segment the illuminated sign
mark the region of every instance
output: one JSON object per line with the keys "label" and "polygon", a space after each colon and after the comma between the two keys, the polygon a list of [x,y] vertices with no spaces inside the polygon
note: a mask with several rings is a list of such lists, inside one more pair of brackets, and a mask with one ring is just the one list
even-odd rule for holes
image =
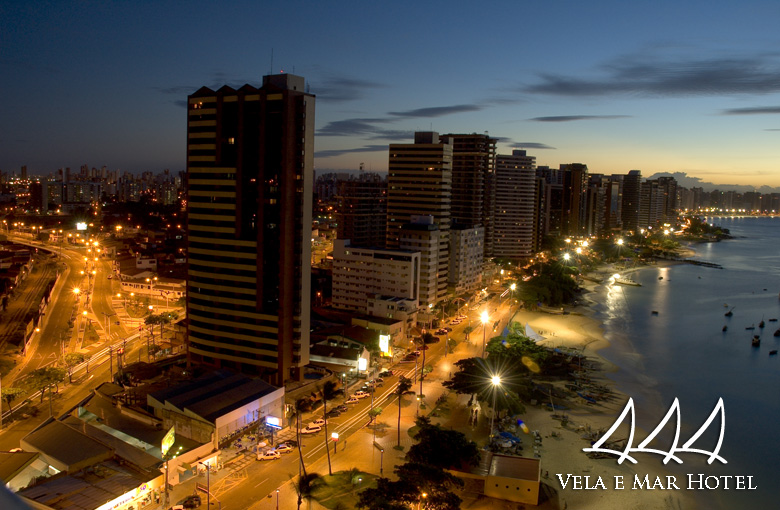
{"label": "illuminated sign", "polygon": [[162,440],[161,447],[161,452],[163,457],[166,455],[175,442],[175,431],[174,427],[171,427]]}
{"label": "illuminated sign", "polygon": [[387,355],[389,352],[389,346],[390,336],[388,335],[379,335],[379,344],[380,350],[383,354]]}
{"label": "illuminated sign", "polygon": [[78,222],[76,225],[76,229],[79,231],[83,231],[87,229],[87,224],[83,222]]}
{"label": "illuminated sign", "polygon": [[365,371],[367,368],[368,360],[364,358],[359,358],[358,361],[358,370],[361,371]]}
{"label": "illuminated sign", "polygon": [[281,418],[273,416],[266,416],[266,426],[278,429],[282,429]]}

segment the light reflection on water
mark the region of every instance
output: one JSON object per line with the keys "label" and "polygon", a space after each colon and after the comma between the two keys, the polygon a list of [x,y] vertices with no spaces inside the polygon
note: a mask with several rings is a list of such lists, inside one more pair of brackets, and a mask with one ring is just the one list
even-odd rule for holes
{"label": "light reflection on water", "polygon": [[[762,332],[757,327],[761,319],[780,317],[780,253],[780,219],[747,218],[716,221],[740,238],[730,241],[696,245],[696,259],[718,263],[724,266],[722,270],[685,264],[667,268],[648,267],[631,275],[643,287],[603,286],[597,293],[598,309],[611,345],[601,354],[623,369],[613,376],[620,389],[633,397],[637,406],[637,420],[646,428],[655,426],[675,397],[680,397],[684,438],[690,436],[707,417],[718,397],[724,397],[727,426],[723,452],[730,465],[720,467],[704,466],[698,471],[713,474],[745,474],[758,476],[759,491],[709,494],[722,500],[715,508],[772,508],[776,502],[775,459],[780,456],[780,442],[775,437],[775,429],[780,417],[780,359],[768,355],[769,349],[780,349],[780,341],[771,335],[780,325],[769,321]],[[752,348],[749,341],[755,333],[761,334],[761,348]],[[692,473],[697,460],[688,458],[683,468]],[[724,303],[734,308],[734,316],[726,319]],[[707,446],[715,434],[705,434],[700,441]],[[721,331],[728,324],[728,332]]]}

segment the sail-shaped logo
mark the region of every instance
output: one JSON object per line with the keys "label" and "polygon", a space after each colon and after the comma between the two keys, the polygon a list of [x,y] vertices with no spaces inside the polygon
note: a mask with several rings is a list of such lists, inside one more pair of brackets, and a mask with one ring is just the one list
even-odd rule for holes
{"label": "sail-shaped logo", "polygon": [[[664,417],[654,430],[637,447],[633,447],[635,432],[635,411],[633,399],[629,399],[621,414],[605,434],[589,448],[584,448],[583,452],[595,452],[616,455],[618,464],[626,460],[636,464],[637,460],[630,454],[635,453],[651,453],[664,456],[663,463],[667,464],[671,459],[680,464],[684,463],[676,454],[681,453],[694,453],[709,456],[707,463],[711,464],[716,460],[724,464],[728,463],[719,453],[722,445],[725,432],[725,416],[723,399],[719,398],[718,402],[706,421],[689,440],[679,447],[681,418],[679,401],[676,397],[673,403]],[[720,419],[720,432],[717,444],[713,452],[691,447],[719,415]],[[671,447],[668,451],[647,447],[656,437],[672,418],[673,415],[676,419],[676,428],[674,437]],[[602,447],[624,421],[630,412],[630,433],[623,451]]]}

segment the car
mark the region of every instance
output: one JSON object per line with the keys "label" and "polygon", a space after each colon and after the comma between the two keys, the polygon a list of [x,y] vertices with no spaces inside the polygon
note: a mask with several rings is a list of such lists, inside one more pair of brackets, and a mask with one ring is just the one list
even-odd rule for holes
{"label": "car", "polygon": [[340,388],[336,390],[332,393],[336,396],[344,396],[345,394],[345,390],[344,388]]}
{"label": "car", "polygon": [[281,454],[288,453],[292,452],[294,450],[293,446],[290,445],[286,443],[280,443],[275,447],[273,451],[277,451],[276,452]]}
{"label": "car", "polygon": [[378,383],[383,383],[384,381],[383,377],[382,376],[378,376],[373,380],[376,381]]}
{"label": "car", "polygon": [[265,452],[257,455],[257,461],[275,460],[281,458],[281,453],[274,450],[269,450]]}
{"label": "car", "polygon": [[285,440],[284,444],[286,444],[289,446],[294,447],[294,448],[298,446],[298,442],[296,440],[292,439],[288,439],[286,440]]}
{"label": "car", "polygon": [[343,405],[339,405],[334,408],[334,409],[342,413],[347,412],[349,408],[347,406]]}
{"label": "car", "polygon": [[461,315],[456,318],[459,320],[466,320],[468,318],[467,315]]}
{"label": "car", "polygon": [[452,332],[453,330],[452,328],[448,327],[444,327],[443,330],[448,333]]}
{"label": "car", "polygon": [[454,320],[450,322],[452,323],[450,324],[454,325],[458,325],[462,322],[459,320]]}
{"label": "car", "polygon": [[370,393],[368,393],[364,391],[357,391],[353,396],[359,399],[370,397]]}
{"label": "car", "polygon": [[443,335],[447,334],[447,330],[445,328],[441,328],[434,332],[438,335]]}
{"label": "car", "polygon": [[440,337],[431,335],[432,336],[426,337],[427,342],[425,343],[436,343],[440,341],[441,340]]}
{"label": "car", "polygon": [[340,416],[341,412],[343,412],[338,409],[331,409],[326,413],[326,417],[328,418],[332,418]]}
{"label": "car", "polygon": [[359,399],[354,396],[350,396],[350,398],[345,401],[345,404],[355,404],[359,403]]}
{"label": "car", "polygon": [[322,427],[317,425],[309,424],[309,425],[301,430],[302,435],[303,434],[314,434],[320,432],[322,429]]}
{"label": "car", "polygon": [[402,360],[402,361],[407,362],[415,361],[417,357],[416,355],[409,353],[411,354],[407,354]]}
{"label": "car", "polygon": [[309,422],[309,426],[317,426],[321,427],[326,424],[326,420],[319,418],[321,419],[317,419],[310,423]]}
{"label": "car", "polygon": [[392,377],[393,375],[393,371],[388,369],[381,372],[379,374],[380,377]]}

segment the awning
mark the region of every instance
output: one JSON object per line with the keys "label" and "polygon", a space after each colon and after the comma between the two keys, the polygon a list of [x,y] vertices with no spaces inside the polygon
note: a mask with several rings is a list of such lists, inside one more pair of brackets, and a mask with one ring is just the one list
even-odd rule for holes
{"label": "awning", "polygon": [[535,342],[539,342],[540,341],[545,340],[545,337],[537,333],[530,327],[528,323],[526,323],[525,328],[525,333],[528,338]]}

